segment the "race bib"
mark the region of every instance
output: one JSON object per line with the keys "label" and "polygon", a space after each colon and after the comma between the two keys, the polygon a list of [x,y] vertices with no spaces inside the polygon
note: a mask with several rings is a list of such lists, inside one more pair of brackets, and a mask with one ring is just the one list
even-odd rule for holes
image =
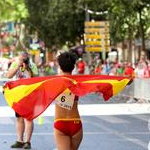
{"label": "race bib", "polygon": [[68,90],[65,90],[63,93],[58,96],[55,100],[58,105],[63,108],[70,110],[72,109],[74,103],[75,95]]}

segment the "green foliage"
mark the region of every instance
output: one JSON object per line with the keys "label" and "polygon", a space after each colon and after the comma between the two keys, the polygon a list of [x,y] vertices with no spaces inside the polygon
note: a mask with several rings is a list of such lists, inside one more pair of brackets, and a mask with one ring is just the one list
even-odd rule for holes
{"label": "green foliage", "polygon": [[32,31],[37,30],[41,38],[45,41],[48,46],[55,44],[56,45],[63,45],[67,41],[75,43],[76,39],[81,38],[84,32],[85,10],[86,7],[91,10],[97,12],[95,11],[101,12],[108,11],[108,14],[96,15],[95,14],[91,15],[91,19],[100,20],[110,20],[111,37],[111,41],[115,43],[129,38],[129,30],[133,30],[132,37],[139,37],[139,19],[138,15],[140,10],[142,14],[142,18],[144,29],[146,29],[148,25],[149,13],[149,0],[106,0],[100,0],[102,1],[97,0],[93,1],[93,0],[40,0],[25,0],[26,4],[28,8],[30,16],[28,21],[30,24]]}
{"label": "green foliage", "polygon": [[0,20],[1,22],[6,21],[17,21],[27,17],[28,13],[28,12],[25,6],[24,1],[25,0],[0,0]]}
{"label": "green foliage", "polygon": [[[127,0],[109,0],[109,13],[108,13],[111,26],[111,34],[112,40],[115,44],[116,43],[125,39],[129,39],[129,38],[131,35],[133,39],[136,38],[143,38],[140,36],[145,36],[146,30],[147,27],[148,29],[149,20],[148,22],[149,12],[149,7],[150,9],[149,1],[147,0],[131,0],[133,1]],[[139,14],[140,12],[142,16],[142,22],[141,22]],[[141,35],[140,30],[142,30],[142,27],[144,30],[142,31],[144,35]]]}
{"label": "green foliage", "polygon": [[[94,14],[96,13],[90,14],[90,19],[101,20],[110,20],[110,24],[111,42],[116,43],[122,41],[125,39],[133,38],[138,38],[146,35],[146,31],[149,26],[150,22],[150,7],[149,0],[89,0],[0,0],[0,8],[1,6],[0,15],[1,21],[10,20],[19,20],[28,16],[26,23],[32,32],[37,31],[41,39],[45,42],[48,47],[54,45],[60,46],[64,45],[67,41],[73,43],[75,43],[77,39],[83,38],[84,31],[85,11],[87,9],[91,10],[94,12],[104,12],[108,11],[109,12],[99,15]],[[141,36],[141,30],[145,34]],[[138,17],[141,15],[141,18]]]}
{"label": "green foliage", "polygon": [[40,36],[40,38],[44,40],[47,46],[56,45],[63,45],[66,41],[71,42],[75,42],[76,38],[81,38],[81,36],[84,32],[84,12],[83,10],[78,8],[77,5],[77,1],[73,0],[37,0],[26,0],[26,4],[29,10],[29,15],[30,13],[29,20],[30,24],[31,22],[32,30],[37,30]]}

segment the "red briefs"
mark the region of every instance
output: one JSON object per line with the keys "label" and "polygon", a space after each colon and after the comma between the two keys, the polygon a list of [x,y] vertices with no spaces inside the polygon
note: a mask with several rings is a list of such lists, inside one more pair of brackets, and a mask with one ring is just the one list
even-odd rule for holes
{"label": "red briefs", "polygon": [[56,119],[54,123],[54,128],[60,131],[66,135],[70,136],[71,137],[75,135],[82,127],[82,123],[80,119]]}

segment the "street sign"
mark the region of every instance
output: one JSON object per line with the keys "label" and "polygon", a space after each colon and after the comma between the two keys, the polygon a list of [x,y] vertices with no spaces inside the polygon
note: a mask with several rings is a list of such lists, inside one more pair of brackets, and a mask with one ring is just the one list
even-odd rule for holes
{"label": "street sign", "polygon": [[101,52],[101,50],[104,54],[105,52],[110,50],[110,36],[109,31],[110,33],[109,26],[109,22],[107,21],[98,21],[94,22],[85,22],[85,33],[84,37],[85,41],[85,50],[88,51],[97,52]]}
{"label": "street sign", "polygon": [[101,26],[105,27],[103,26],[109,26],[109,22],[107,21],[97,21],[95,22],[85,22],[85,27],[93,26],[97,27],[96,26],[100,27]]}
{"label": "street sign", "polygon": [[102,52],[103,50],[108,51],[109,51],[110,47],[108,46],[104,46],[106,47],[85,47],[85,50],[89,52]]}
{"label": "street sign", "polygon": [[109,28],[85,28],[85,33],[99,33],[100,35],[100,33],[104,34],[108,34],[109,32]]}
{"label": "street sign", "polygon": [[100,46],[102,44],[101,41],[85,41],[85,45],[95,45]]}
{"label": "street sign", "polygon": [[86,39],[84,40],[89,39],[110,39],[109,34],[102,34],[104,35],[100,34],[85,34],[84,38]]}

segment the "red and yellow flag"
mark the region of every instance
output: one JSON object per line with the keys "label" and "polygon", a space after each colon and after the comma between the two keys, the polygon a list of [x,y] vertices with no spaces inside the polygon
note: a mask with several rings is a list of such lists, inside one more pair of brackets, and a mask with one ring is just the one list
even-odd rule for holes
{"label": "red and yellow flag", "polygon": [[128,78],[115,76],[97,75],[69,75],[67,76],[54,76],[42,77],[38,77],[27,79],[23,79],[6,83],[4,88],[5,90],[5,98],[9,106],[11,107],[19,114],[24,118],[31,120],[39,116],[55,99],[55,98],[65,90],[68,89],[73,93],[78,96],[83,96],[86,94],[94,92],[100,92],[104,98],[104,100],[106,100],[122,91],[125,87],[126,85],[130,83],[132,79]]}

